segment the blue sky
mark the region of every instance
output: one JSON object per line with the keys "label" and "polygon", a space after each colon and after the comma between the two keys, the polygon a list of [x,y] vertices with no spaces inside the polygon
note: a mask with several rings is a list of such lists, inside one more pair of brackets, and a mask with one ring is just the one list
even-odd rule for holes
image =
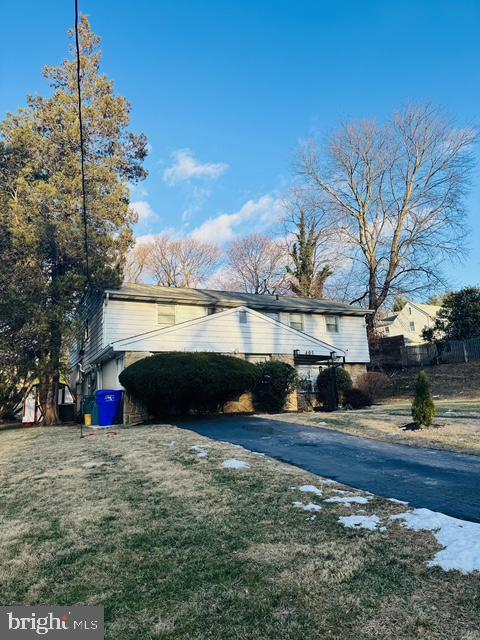
{"label": "blue sky", "polygon": [[[473,0],[219,0],[80,0],[81,10],[90,15],[94,30],[102,37],[105,72],[114,79],[116,87],[132,104],[132,128],[146,133],[152,148],[148,161],[149,178],[132,194],[143,220],[136,230],[139,236],[173,228],[214,240],[227,240],[236,234],[267,228],[279,211],[278,199],[290,182],[292,157],[299,142],[313,133],[325,134],[346,118],[376,117],[381,120],[408,101],[431,101],[445,107],[460,124],[479,124],[480,88],[480,2]],[[66,32],[73,22],[73,0],[3,2],[0,44],[0,117],[24,104],[26,94],[47,90],[40,72],[43,64],[57,64],[65,56],[68,44]],[[448,267],[452,287],[480,283],[480,181],[478,164],[468,205],[472,252],[465,264]]]}

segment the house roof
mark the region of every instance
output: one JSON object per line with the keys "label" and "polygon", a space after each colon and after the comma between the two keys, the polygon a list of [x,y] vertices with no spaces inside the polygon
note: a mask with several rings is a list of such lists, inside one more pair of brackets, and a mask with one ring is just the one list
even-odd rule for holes
{"label": "house roof", "polygon": [[148,301],[223,307],[228,308],[242,306],[265,311],[281,311],[364,316],[371,311],[358,307],[354,307],[346,303],[322,299],[320,300],[300,297],[267,295],[205,289],[177,288],[152,285],[125,284],[117,289],[109,289],[105,291],[112,299],[141,300]]}

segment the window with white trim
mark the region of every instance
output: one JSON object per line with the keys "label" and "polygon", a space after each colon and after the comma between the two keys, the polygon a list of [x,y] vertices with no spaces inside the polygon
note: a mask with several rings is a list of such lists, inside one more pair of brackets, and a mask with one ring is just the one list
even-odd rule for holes
{"label": "window with white trim", "polygon": [[326,326],[326,330],[329,332],[333,332],[337,333],[339,329],[339,321],[338,316],[332,315],[326,315],[325,318]]}
{"label": "window with white trim", "polygon": [[415,323],[416,322],[412,321],[409,323],[410,329],[410,331],[414,332],[416,329]]}
{"label": "window with white trim", "polygon": [[175,304],[157,304],[157,323],[163,327],[171,326],[176,323]]}
{"label": "window with white trim", "polygon": [[300,331],[303,331],[303,315],[300,313],[290,313],[289,316],[289,325],[290,327]]}
{"label": "window with white trim", "polygon": [[247,316],[247,312],[243,310],[242,310],[238,312],[239,316],[239,320],[240,324],[246,324],[248,320]]}

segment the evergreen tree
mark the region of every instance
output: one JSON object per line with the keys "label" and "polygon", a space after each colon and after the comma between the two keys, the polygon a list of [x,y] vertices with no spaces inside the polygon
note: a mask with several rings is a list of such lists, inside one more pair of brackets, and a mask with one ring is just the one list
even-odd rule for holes
{"label": "evergreen tree", "polygon": [[87,287],[115,286],[121,282],[125,254],[132,241],[131,225],[137,219],[129,204],[129,185],[147,176],[142,164],[146,154],[146,137],[128,132],[130,108],[125,99],[114,92],[113,83],[100,73],[101,54],[98,37],[92,32],[87,18],[82,16],[79,28],[81,54],[83,113],[83,133],[85,141],[88,226],[88,280],[87,276],[82,207],[80,144],[75,60],[73,55],[58,67],[48,67],[43,71],[53,91],[49,97],[28,97],[27,106],[15,114],[9,114],[0,125],[0,336],[3,339],[23,335],[31,366],[41,381],[41,402],[46,425],[58,422],[56,399],[67,343],[78,328],[75,323],[75,310]]}
{"label": "evergreen tree", "polygon": [[308,225],[304,209],[302,208],[299,213],[297,227],[295,232],[296,240],[292,245],[291,256],[293,267],[287,267],[288,272],[294,279],[291,284],[292,291],[299,296],[310,298],[322,298],[324,294],[324,286],[327,279],[333,273],[328,264],[317,270],[316,259],[316,255],[319,242],[319,234],[315,224]]}
{"label": "evergreen tree", "polygon": [[435,406],[430,393],[430,386],[428,378],[425,372],[421,371],[418,376],[415,388],[415,395],[412,407],[412,415],[414,422],[420,425],[430,426],[435,415]]}

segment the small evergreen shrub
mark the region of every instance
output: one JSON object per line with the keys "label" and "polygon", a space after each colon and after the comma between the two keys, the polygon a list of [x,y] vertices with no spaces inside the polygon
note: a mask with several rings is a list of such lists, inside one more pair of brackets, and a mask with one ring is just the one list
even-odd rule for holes
{"label": "small evergreen shrub", "polygon": [[350,375],[343,367],[330,367],[321,370],[317,378],[317,395],[318,399],[326,410],[334,410],[336,402],[335,393],[335,377],[336,379],[336,387],[338,394],[338,398],[340,402],[344,402],[346,392],[354,386]]}
{"label": "small evergreen shrub", "polygon": [[211,353],[200,353],[169,352],[157,354],[134,363],[125,369],[119,376],[120,382],[131,395],[145,406],[152,415],[157,416],[186,414],[190,412],[206,413],[220,411],[226,402],[237,399],[244,393],[253,390],[258,377],[258,371],[255,365],[239,358]]}
{"label": "small evergreen shrub", "polygon": [[297,382],[297,375],[295,369],[287,363],[276,361],[271,361],[257,364],[258,378],[253,394],[254,405],[257,410],[267,412],[282,412],[289,394],[294,390]]}
{"label": "small evergreen shrub", "polygon": [[368,392],[358,388],[352,388],[345,392],[345,407],[352,409],[361,409],[372,405],[372,398]]}
{"label": "small evergreen shrub", "polygon": [[435,415],[435,406],[430,393],[430,386],[428,378],[424,371],[419,372],[415,388],[415,393],[414,400],[412,404],[412,416],[415,423],[421,425],[430,426]]}

